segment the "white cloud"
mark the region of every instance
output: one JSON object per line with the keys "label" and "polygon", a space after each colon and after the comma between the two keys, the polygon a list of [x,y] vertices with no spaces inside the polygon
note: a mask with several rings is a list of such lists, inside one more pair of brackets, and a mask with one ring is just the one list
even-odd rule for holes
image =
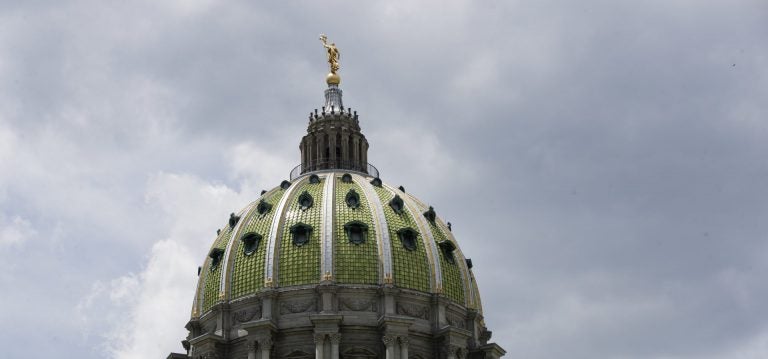
{"label": "white cloud", "polygon": [[82,322],[90,334],[105,331],[103,349],[110,357],[123,359],[163,357],[172,351],[183,351],[179,343],[187,335],[184,326],[189,318],[197,278],[196,269],[201,263],[214,237],[216,229],[225,224],[229,213],[241,209],[250,198],[223,185],[211,184],[190,175],[159,173],[148,181],[146,200],[149,205],[158,207],[163,217],[156,219],[169,225],[167,237],[154,243],[148,257],[147,265],[138,274],[130,273],[112,280],[106,285],[100,282],[94,283],[91,292],[81,299],[78,309]]}
{"label": "white cloud", "polygon": [[28,220],[26,220],[18,216],[13,216],[12,218],[8,219],[0,217],[0,248],[12,246],[20,246],[36,234],[36,231]]}

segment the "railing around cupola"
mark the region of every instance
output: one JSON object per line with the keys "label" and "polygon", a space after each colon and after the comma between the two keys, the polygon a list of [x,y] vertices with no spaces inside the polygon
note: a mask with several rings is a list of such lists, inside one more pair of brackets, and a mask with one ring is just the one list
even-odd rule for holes
{"label": "railing around cupola", "polygon": [[291,170],[289,177],[291,181],[303,175],[311,172],[329,170],[347,170],[367,174],[378,179],[379,175],[379,172],[377,168],[368,162],[364,167],[358,162],[335,160],[331,161],[323,161],[306,166],[298,165]]}

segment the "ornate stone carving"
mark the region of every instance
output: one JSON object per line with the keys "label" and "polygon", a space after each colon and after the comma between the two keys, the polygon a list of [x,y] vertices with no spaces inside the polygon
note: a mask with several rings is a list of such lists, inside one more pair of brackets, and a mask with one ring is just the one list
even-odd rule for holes
{"label": "ornate stone carving", "polygon": [[426,306],[422,306],[413,304],[409,304],[397,303],[397,313],[403,315],[429,320],[430,316],[430,309]]}
{"label": "ornate stone carving", "polygon": [[292,350],[291,352],[284,356],[285,358],[296,359],[309,359],[314,357],[314,355],[300,350]]}
{"label": "ornate stone carving", "polygon": [[267,348],[271,348],[274,342],[273,342],[272,338],[268,337],[266,337],[258,340],[258,343],[259,345],[262,349]]}
{"label": "ornate stone carving", "polygon": [[457,352],[456,350],[456,355],[457,359],[465,359],[468,353],[467,349],[463,348],[458,348]]}
{"label": "ornate stone carving", "polygon": [[340,309],[343,311],[366,311],[377,312],[377,303],[375,299],[344,298],[340,299]]}
{"label": "ornate stone carving", "polygon": [[280,303],[280,314],[287,314],[308,312],[312,312],[316,310],[316,302],[313,298],[309,300],[302,300],[284,301]]}
{"label": "ornate stone carving", "polygon": [[407,349],[409,342],[409,338],[405,336],[399,336],[398,339],[399,342],[402,347],[406,347]]}
{"label": "ornate stone carving", "polygon": [[449,315],[446,319],[450,325],[461,329],[466,329],[466,321],[462,318],[458,316]]}
{"label": "ornate stone carving", "polygon": [[354,347],[343,352],[342,357],[345,358],[358,358],[362,359],[367,358],[377,358],[376,353],[372,351],[362,347]]}
{"label": "ornate stone carving", "polygon": [[454,356],[460,348],[458,346],[451,344],[445,344],[441,349],[446,356]]}
{"label": "ornate stone carving", "polygon": [[257,319],[261,318],[261,308],[259,303],[259,305],[249,310],[246,309],[238,311],[232,313],[232,318],[235,323],[241,323],[246,322]]}
{"label": "ornate stone carving", "polygon": [[335,344],[339,344],[341,340],[341,334],[337,333],[335,333],[329,335],[331,343]]}
{"label": "ornate stone carving", "polygon": [[320,343],[324,342],[325,338],[327,334],[317,333],[315,333],[313,337],[315,343]]}
{"label": "ornate stone carving", "polygon": [[396,341],[397,337],[390,335],[385,335],[381,338],[386,347],[387,346],[393,345]]}

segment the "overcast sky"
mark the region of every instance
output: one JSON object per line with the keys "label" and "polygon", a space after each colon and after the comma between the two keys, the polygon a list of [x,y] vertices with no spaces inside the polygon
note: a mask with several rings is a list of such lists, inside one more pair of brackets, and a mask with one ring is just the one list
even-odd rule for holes
{"label": "overcast sky", "polygon": [[506,349],[510,358],[768,358],[768,1],[471,1],[379,2],[295,1],[263,6],[251,1],[0,1],[0,323],[0,343],[4,358],[163,358],[171,351],[181,351],[199,266],[214,236],[229,215],[280,182],[299,161],[298,143],[306,129],[308,112],[322,106],[327,66],[318,35],[325,32],[340,49],[343,102],[359,112],[361,125],[370,143],[369,160],[379,168],[386,183],[404,186],[450,222],[464,254],[472,258],[493,340]]}

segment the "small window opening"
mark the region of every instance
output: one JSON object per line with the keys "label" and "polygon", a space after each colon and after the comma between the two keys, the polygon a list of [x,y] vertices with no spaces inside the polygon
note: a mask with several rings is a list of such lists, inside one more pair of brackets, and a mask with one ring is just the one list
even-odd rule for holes
{"label": "small window opening", "polygon": [[436,214],[433,207],[431,205],[428,210],[429,211],[424,212],[424,217],[428,219],[430,222],[434,223],[436,218]]}
{"label": "small window opening", "polygon": [[403,246],[406,250],[413,251],[417,249],[417,239],[418,233],[414,230],[410,228],[404,228],[397,231],[397,234]]}
{"label": "small window opening", "polygon": [[349,208],[356,209],[360,206],[360,199],[359,195],[354,189],[350,189],[346,195],[345,200],[345,201]]}
{"label": "small window opening", "polygon": [[376,177],[370,183],[375,186],[377,187],[381,187],[382,185],[382,180],[381,182],[380,178]]}
{"label": "small window opening", "polygon": [[218,266],[223,256],[224,252],[224,250],[220,248],[213,248],[209,254],[210,259],[211,257],[211,261],[210,270],[213,271]]}
{"label": "small window opening", "polygon": [[358,221],[354,221],[346,224],[344,226],[345,231],[349,239],[349,242],[358,245],[362,244],[366,241],[367,237],[368,228],[366,224],[362,222]]}
{"label": "small window opening", "polygon": [[240,219],[240,217],[235,215],[236,214],[232,213],[231,212],[229,220],[229,224],[230,228],[232,228],[237,224]]}
{"label": "small window opening", "polygon": [[292,236],[292,243],[296,246],[300,247],[308,243],[311,235],[312,227],[306,224],[302,223],[298,223],[289,228]]}
{"label": "small window opening", "polygon": [[263,215],[271,211],[272,205],[267,202],[263,200],[261,200],[257,206],[256,210],[259,215]]}
{"label": "small window opening", "polygon": [[284,190],[288,189],[291,185],[291,182],[285,180],[281,182],[280,187],[280,188]]}
{"label": "small window opening", "polygon": [[395,196],[389,203],[390,206],[396,214],[401,214],[403,211],[404,207],[404,203],[402,199],[399,195],[395,195]]}
{"label": "small window opening", "polygon": [[457,247],[452,242],[448,240],[444,240],[438,244],[442,251],[446,260],[447,261],[452,264],[456,264],[455,262],[454,251]]}
{"label": "small window opening", "polygon": [[241,237],[242,244],[243,242],[244,254],[247,256],[251,255],[257,251],[263,236],[257,233],[251,232],[246,234]]}
{"label": "small window opening", "polygon": [[309,177],[309,183],[312,184],[316,184],[320,183],[320,177],[315,174],[314,174]]}
{"label": "small window opening", "polygon": [[341,180],[344,183],[353,183],[351,174],[347,173],[346,173],[342,175]]}
{"label": "small window opening", "polygon": [[306,210],[312,207],[313,205],[313,197],[306,191],[305,191],[300,194],[298,201],[301,210]]}

